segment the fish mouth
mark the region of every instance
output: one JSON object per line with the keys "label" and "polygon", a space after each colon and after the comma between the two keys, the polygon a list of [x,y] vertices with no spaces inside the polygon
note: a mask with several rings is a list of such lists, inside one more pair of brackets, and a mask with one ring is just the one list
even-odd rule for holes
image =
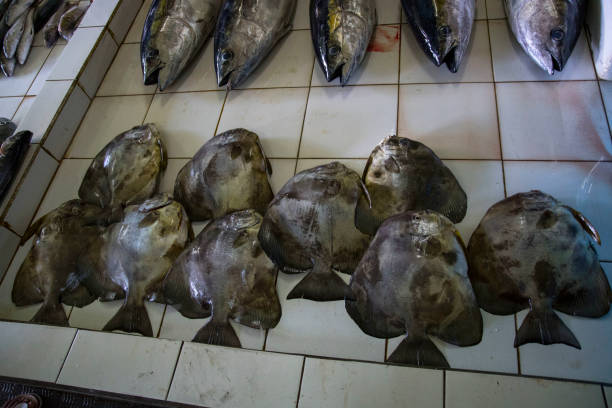
{"label": "fish mouth", "polygon": [[459,66],[459,62],[457,58],[457,46],[455,45],[448,51],[441,62],[442,63],[446,63],[447,66],[450,72],[455,73],[457,72]]}
{"label": "fish mouth", "polygon": [[224,75],[223,74],[219,75],[217,79],[218,85],[220,87],[226,87],[228,91],[229,90],[233,89],[233,80],[235,70],[231,70]]}
{"label": "fish mouth", "polygon": [[561,72],[564,68],[565,62],[562,57],[563,56],[555,56],[555,55],[551,53],[551,55],[552,65],[550,74],[552,75],[555,71]]}
{"label": "fish mouth", "polygon": [[154,63],[145,62],[143,71],[144,85],[152,85],[157,84],[159,77],[160,72],[163,67],[161,63],[157,62],[153,64]]}
{"label": "fish mouth", "polygon": [[334,69],[333,70],[328,67],[327,66],[325,70],[324,68],[324,72],[327,82],[331,82],[335,79],[339,77],[342,84],[342,68],[344,64],[340,64]]}

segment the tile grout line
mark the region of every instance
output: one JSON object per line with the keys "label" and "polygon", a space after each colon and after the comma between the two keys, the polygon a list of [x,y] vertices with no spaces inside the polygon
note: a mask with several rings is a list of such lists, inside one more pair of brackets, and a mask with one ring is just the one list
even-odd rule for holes
{"label": "tile grout line", "polygon": [[[24,96],[30,96],[27,94],[31,91],[32,86],[40,74],[49,57],[55,48],[57,44],[54,44],[52,48],[49,51],[43,62],[37,71],[36,75],[35,75],[27,89]],[[39,96],[37,95],[29,95],[32,96]]]}
{"label": "tile grout line", "polygon": [[297,397],[296,402],[296,408],[300,407],[299,406],[300,397],[303,379],[304,372],[305,366],[305,362],[306,358],[304,355],[303,360],[302,366],[301,368],[300,381],[299,381]]}
{"label": "tile grout line", "polygon": [[442,408],[445,408],[446,406],[446,370],[443,370],[442,379]]}
{"label": "tile grout line", "polygon": [[[597,83],[598,88],[604,114],[607,124],[611,141],[612,139],[612,126],[610,121],[612,120],[608,115],[607,107],[603,96],[603,92],[601,88],[601,81],[596,69],[595,60],[591,46],[591,41],[589,41],[590,35],[587,35],[587,43],[589,51],[589,54],[591,58],[592,67],[595,74],[595,78]],[[584,31],[586,35],[587,31],[588,32],[587,28],[585,23]]]}
{"label": "tile grout line", "polygon": [[212,137],[216,136],[220,123],[222,116],[224,112],[225,105],[227,101],[229,94],[231,91],[226,90],[223,103],[222,104],[221,109],[219,113],[218,119]]}
{"label": "tile grout line", "polygon": [[160,338],[161,331],[165,316],[168,305],[166,304],[164,304],[164,308],[158,329],[155,338]]}
{"label": "tile grout line", "polygon": [[72,340],[64,358],[61,365],[55,380],[54,383],[58,383],[56,382],[58,381],[67,359],[73,346],[76,339],[78,333],[80,329],[75,329],[75,332]]}
{"label": "tile grout line", "polygon": [[[517,358],[517,371],[519,376],[523,374],[522,373],[520,358],[520,349],[519,347],[515,347]],[[518,318],[517,313],[514,313],[514,319],[515,337],[518,333]]]}
{"label": "tile grout line", "polygon": [[300,131],[300,136],[298,142],[298,147],[296,155],[296,158],[293,175],[297,174],[298,163],[300,159],[300,155],[304,129],[305,127],[305,120],[307,115],[309,103],[309,99],[312,87],[312,81],[314,74],[315,67],[317,63],[315,55],[312,61],[312,66],[309,86],[308,88],[307,95],[304,108],[304,112],[302,120],[302,123]]}
{"label": "tile grout line", "polygon": [[170,378],[170,383],[169,381],[168,389],[165,396],[164,401],[167,401],[175,375],[178,365],[179,360],[181,356],[182,350],[185,343],[186,342],[182,341],[181,342],[177,356],[172,374]]}
{"label": "tile grout line", "polygon": [[601,385],[602,397],[603,397],[604,405],[607,408],[609,408],[608,402],[606,396],[605,390],[603,385]]}

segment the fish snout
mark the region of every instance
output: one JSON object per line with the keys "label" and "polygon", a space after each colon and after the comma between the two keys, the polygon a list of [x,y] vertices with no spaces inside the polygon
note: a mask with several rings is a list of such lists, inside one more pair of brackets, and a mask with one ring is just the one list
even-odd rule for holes
{"label": "fish snout", "polygon": [[159,72],[162,67],[162,63],[159,57],[159,53],[157,49],[149,48],[145,53],[142,58],[142,67],[144,83],[146,85],[152,85],[157,84],[158,80]]}
{"label": "fish snout", "polygon": [[232,87],[235,82],[235,71],[233,60],[234,62],[234,54],[232,50],[228,49],[222,49],[217,51],[215,61],[215,66],[218,86],[221,87],[226,86],[229,91]]}

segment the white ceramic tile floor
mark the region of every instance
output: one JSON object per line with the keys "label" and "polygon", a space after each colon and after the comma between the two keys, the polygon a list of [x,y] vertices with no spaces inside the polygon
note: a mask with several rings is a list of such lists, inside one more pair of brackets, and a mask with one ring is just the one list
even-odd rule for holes
{"label": "white ceramic tile floor", "polygon": [[[502,19],[506,17],[503,0],[485,0],[487,12],[487,19]],[[481,1],[483,0],[478,0]]]}
{"label": "white ceramic tile floor", "polygon": [[11,119],[17,110],[23,98],[19,96],[17,97],[4,97],[0,98],[0,117]]}
{"label": "white ceramic tile floor", "polygon": [[44,63],[51,50],[44,47],[33,47],[31,51],[26,64],[22,66],[17,66],[13,76],[9,78],[0,75],[0,97],[9,96],[21,96],[25,95],[33,82],[40,69]]}
{"label": "white ceramic tile floor", "polygon": [[146,17],[151,5],[153,0],[145,0],[137,15],[132,24],[124,40],[124,43],[140,43],[141,38]]}
{"label": "white ceramic tile floor", "polygon": [[102,36],[98,45],[91,55],[79,78],[79,83],[85,92],[90,98],[94,97],[105,75],[117,52],[118,47],[111,35],[108,31],[105,31]]}
{"label": "white ceramic tile floor", "polygon": [[272,407],[288,407],[296,405],[303,357],[275,354],[218,347],[192,343],[184,343],[168,397],[169,401],[215,407]]}
{"label": "white ceramic tile floor", "polygon": [[612,81],[600,81],[600,87],[602,95],[603,101],[605,107],[609,125],[612,129]]}
{"label": "white ceramic tile floor", "polygon": [[443,376],[442,371],[349,362],[306,358],[300,394],[299,407],[303,408],[348,407],[400,407],[413,406],[423,408],[440,408],[443,404]]}
{"label": "white ceramic tile floor", "polygon": [[22,101],[14,115],[12,119],[13,122],[18,125],[23,121],[29,111],[30,108],[34,102],[36,98],[35,96],[27,96],[23,97]]}
{"label": "white ceramic tile floor", "polygon": [[584,407],[605,408],[600,386],[596,385],[552,381],[540,379],[536,381],[524,378],[483,374],[454,372],[446,372],[446,397],[445,406],[449,408],[487,408],[492,407],[505,408],[516,407],[531,408],[548,407],[567,408],[580,406]]}
{"label": "white ceramic tile floor", "polygon": [[98,91],[97,95],[101,96],[120,95],[132,95],[153,94],[156,90],[156,85],[143,85],[140,57],[140,44],[124,44],[119,49],[111,66],[103,80]]}
{"label": "white ceramic tile floor", "polygon": [[8,267],[20,241],[20,237],[13,232],[2,226],[0,229],[0,246],[2,249],[2,256],[0,259],[0,281],[7,268]]}
{"label": "white ceramic tile floor", "polygon": [[158,399],[164,399],[170,386],[174,364],[179,354],[180,342],[98,332],[79,330],[63,366],[57,382],[61,384]]}
{"label": "white ceramic tile floor", "polygon": [[55,66],[49,75],[49,80],[68,80],[76,79],[83,65],[88,58],[94,45],[97,43],[104,29],[103,27],[86,27],[76,29],[70,41],[64,49],[69,51],[63,52],[62,63]]}
{"label": "white ceramic tile floor", "polygon": [[55,382],[75,334],[76,330],[72,328],[68,328],[5,322],[0,322],[0,362],[0,375],[7,377],[20,378],[49,382]]}
{"label": "white ceramic tile floor", "polygon": [[65,45],[59,44],[53,47],[47,57],[44,63],[27,93],[29,95],[38,95],[40,92],[45,81],[54,67],[65,47]]}
{"label": "white ceramic tile floor", "polygon": [[123,1],[120,5],[108,26],[112,33],[115,40],[120,43],[123,41],[131,27],[132,23],[135,19],[141,8],[142,0],[136,0],[134,1]]}

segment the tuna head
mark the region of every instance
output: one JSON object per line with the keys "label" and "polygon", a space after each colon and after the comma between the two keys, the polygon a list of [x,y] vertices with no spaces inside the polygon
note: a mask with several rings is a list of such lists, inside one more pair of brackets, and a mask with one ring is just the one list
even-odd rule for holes
{"label": "tuna head", "polygon": [[438,66],[445,63],[450,71],[456,73],[469,43],[475,14],[475,0],[426,0],[416,1],[402,0],[403,6],[414,33],[422,48],[431,60]]}
{"label": "tuna head", "polygon": [[225,86],[229,90],[233,89],[245,80],[257,64],[255,56],[257,55],[256,49],[256,45],[252,45],[250,40],[238,31],[234,32],[230,35],[222,31],[224,26],[222,24],[217,30],[215,37],[215,54],[214,58],[215,62],[215,70],[219,87]]}
{"label": "tuna head", "polygon": [[520,8],[506,2],[506,7],[509,18],[509,23],[519,44],[537,65],[551,75],[556,71],[562,71],[571,54],[579,36],[584,19],[586,2],[582,0],[549,0],[538,2],[523,2]]}

